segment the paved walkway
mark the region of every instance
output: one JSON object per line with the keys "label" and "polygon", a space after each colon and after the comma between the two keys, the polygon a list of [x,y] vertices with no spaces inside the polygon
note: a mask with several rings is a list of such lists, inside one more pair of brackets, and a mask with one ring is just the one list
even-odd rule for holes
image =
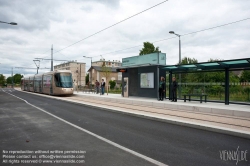
{"label": "paved walkway", "polygon": [[[237,105],[233,104],[229,105],[225,105],[222,103],[201,103],[193,101],[189,102],[185,102],[181,100],[177,102],[170,102],[169,100],[159,101],[155,99],[147,98],[133,97],[125,98],[118,94],[108,94],[102,95],[91,93],[75,92],[73,96],[65,97],[52,96],[44,95],[43,96],[54,98],[61,100],[65,100],[76,103],[83,104],[96,107],[110,111],[118,112],[132,115],[154,120],[197,128],[204,130],[207,130],[241,137],[250,139],[250,106],[246,105]],[[39,95],[43,95],[35,93],[33,94]]]}

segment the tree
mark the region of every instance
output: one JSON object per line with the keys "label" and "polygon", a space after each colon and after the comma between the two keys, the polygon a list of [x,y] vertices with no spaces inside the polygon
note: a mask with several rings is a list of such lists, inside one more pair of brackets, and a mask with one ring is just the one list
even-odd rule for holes
{"label": "tree", "polygon": [[23,78],[23,75],[19,74],[15,74],[13,77],[13,82],[16,84],[20,84],[21,82],[21,78]]}
{"label": "tree", "polygon": [[160,52],[159,47],[154,48],[156,47],[151,43],[149,42],[145,42],[143,43],[144,47],[140,51],[139,55],[143,55],[153,53],[158,53],[159,52],[160,54],[161,50]]}
{"label": "tree", "polygon": [[0,75],[0,85],[4,86],[6,82],[5,80],[5,76],[1,74]]}
{"label": "tree", "polygon": [[85,77],[85,84],[87,85],[89,82],[89,73],[87,73],[87,75]]}
{"label": "tree", "polygon": [[[13,77],[13,83],[18,84],[22,83],[21,82],[21,78],[23,78],[23,75],[19,74],[15,74]],[[8,77],[7,79],[7,83],[10,84],[12,84],[12,77]]]}
{"label": "tree", "polygon": [[211,58],[207,61],[210,62],[222,61],[224,59],[213,59]]}
{"label": "tree", "polygon": [[240,82],[250,82],[250,71],[248,70],[244,70],[242,73],[241,77],[240,78]]}
{"label": "tree", "polygon": [[7,80],[7,84],[12,84],[12,77],[8,77]]}
{"label": "tree", "polygon": [[[188,64],[193,64],[198,63],[198,60],[194,58],[192,58],[184,57],[181,61],[181,65]],[[179,64],[179,63],[178,62],[178,64]]]}
{"label": "tree", "polygon": [[[198,78],[196,77],[200,75],[196,73],[187,73],[189,74],[185,73],[183,73],[182,72],[181,77],[182,82],[192,81],[193,80]],[[194,58],[184,57],[185,58],[181,59],[181,65],[192,64],[198,63],[198,60]],[[179,79],[179,75],[177,75],[177,79]],[[179,65],[179,64],[180,63],[176,64]]]}
{"label": "tree", "polygon": [[107,96],[108,94],[108,83],[110,78],[111,72],[112,72],[110,67],[105,66],[105,63],[101,68],[101,75],[106,78],[107,92]]}
{"label": "tree", "polygon": [[110,87],[110,89],[114,89],[114,88],[116,84],[116,82],[111,80],[109,81]]}

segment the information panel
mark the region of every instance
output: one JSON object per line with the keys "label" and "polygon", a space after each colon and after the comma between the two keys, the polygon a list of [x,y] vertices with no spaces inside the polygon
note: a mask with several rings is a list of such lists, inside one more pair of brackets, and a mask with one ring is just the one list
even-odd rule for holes
{"label": "information panel", "polygon": [[140,78],[140,87],[143,88],[154,88],[154,73],[141,73]]}

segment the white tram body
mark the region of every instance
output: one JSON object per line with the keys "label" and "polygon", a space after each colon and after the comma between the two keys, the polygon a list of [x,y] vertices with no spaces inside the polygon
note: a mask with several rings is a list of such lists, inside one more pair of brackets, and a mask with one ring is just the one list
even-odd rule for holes
{"label": "white tram body", "polygon": [[54,71],[42,74],[34,75],[35,76],[26,77],[21,80],[21,89],[25,91],[35,92],[38,93],[42,93],[52,95],[68,95],[73,94],[73,87],[72,74],[70,70],[57,70],[59,71]]}

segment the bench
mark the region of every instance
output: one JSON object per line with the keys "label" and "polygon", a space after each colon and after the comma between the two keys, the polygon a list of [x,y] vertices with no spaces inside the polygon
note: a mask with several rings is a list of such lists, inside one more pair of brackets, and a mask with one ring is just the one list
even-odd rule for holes
{"label": "bench", "polygon": [[96,93],[96,90],[94,89],[84,89],[83,92],[89,93],[93,92],[91,93]]}
{"label": "bench", "polygon": [[186,94],[182,96],[184,96],[184,102],[186,102],[186,97],[188,96],[189,97],[188,100],[190,101],[191,100],[191,96],[196,96],[200,97],[200,103],[202,103],[202,101],[203,95],[205,100],[204,100],[206,103],[207,99],[207,95],[205,94]]}

